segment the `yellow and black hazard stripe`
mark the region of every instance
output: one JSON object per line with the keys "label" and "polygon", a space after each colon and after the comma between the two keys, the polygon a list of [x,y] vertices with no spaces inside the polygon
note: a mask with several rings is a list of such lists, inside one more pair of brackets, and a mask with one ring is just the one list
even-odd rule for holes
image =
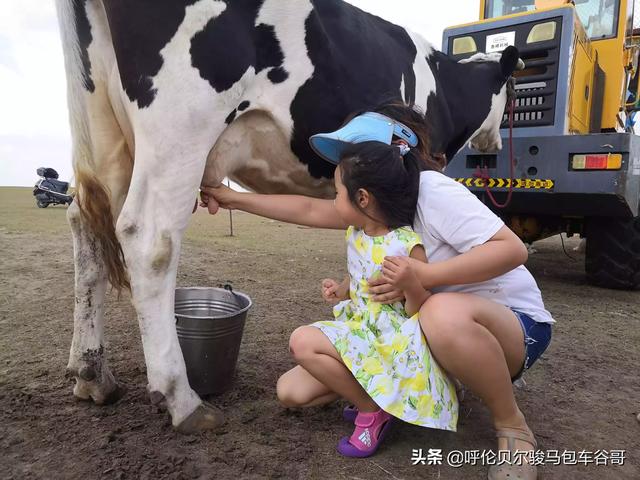
{"label": "yellow and black hazard stripe", "polygon": [[477,178],[455,178],[454,180],[468,187],[484,188],[485,184],[489,188],[503,188],[524,189],[553,190],[555,184],[553,180],[549,179],[517,179],[491,178],[487,179]]}

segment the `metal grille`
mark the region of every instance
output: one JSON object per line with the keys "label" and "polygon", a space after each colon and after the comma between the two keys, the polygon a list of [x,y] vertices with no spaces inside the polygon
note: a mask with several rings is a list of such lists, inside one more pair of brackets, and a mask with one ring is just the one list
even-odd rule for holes
{"label": "metal grille", "polygon": [[[525,63],[525,70],[514,73],[516,94],[516,106],[514,112],[514,127],[525,127],[550,126],[554,124],[559,64],[562,34],[563,17],[539,19],[497,28],[491,28],[449,37],[448,51],[452,53],[454,38],[464,36],[472,37],[482,52],[488,36],[501,33],[510,32],[515,32],[515,46],[519,49],[520,56]],[[527,38],[535,24],[556,22],[555,39],[528,44]],[[458,60],[472,55],[472,52],[458,55],[449,54],[454,58]],[[502,128],[508,127],[508,118],[506,112],[503,118]]]}
{"label": "metal grille", "polygon": [[[555,41],[543,42],[534,46],[523,46],[519,47],[521,57],[525,63],[525,70],[518,72],[514,75],[516,79],[516,107],[514,111],[514,127],[525,127],[553,125],[554,121],[557,84],[559,53],[559,32]],[[503,115],[503,128],[508,126],[508,114]]]}

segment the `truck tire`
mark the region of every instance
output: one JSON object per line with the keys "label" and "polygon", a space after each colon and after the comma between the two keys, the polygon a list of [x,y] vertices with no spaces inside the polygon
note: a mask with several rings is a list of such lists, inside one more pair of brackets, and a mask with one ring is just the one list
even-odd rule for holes
{"label": "truck tire", "polygon": [[590,220],[587,225],[587,239],[585,268],[588,282],[594,285],[606,288],[626,290],[637,289],[640,285],[640,217],[630,218],[631,219],[609,218],[595,218]]}
{"label": "truck tire", "polygon": [[39,200],[37,200],[37,206],[40,208],[44,208],[48,207],[49,204],[46,202]]}

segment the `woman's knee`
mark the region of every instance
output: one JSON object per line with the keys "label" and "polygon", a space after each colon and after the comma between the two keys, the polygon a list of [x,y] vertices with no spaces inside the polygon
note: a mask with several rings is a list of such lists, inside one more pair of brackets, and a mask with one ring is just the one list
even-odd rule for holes
{"label": "woman's knee", "polygon": [[473,323],[473,318],[460,309],[458,305],[456,296],[445,293],[440,293],[432,296],[424,303],[420,310],[419,315],[420,324],[426,339],[432,348],[437,347],[450,349],[455,347],[466,326]]}

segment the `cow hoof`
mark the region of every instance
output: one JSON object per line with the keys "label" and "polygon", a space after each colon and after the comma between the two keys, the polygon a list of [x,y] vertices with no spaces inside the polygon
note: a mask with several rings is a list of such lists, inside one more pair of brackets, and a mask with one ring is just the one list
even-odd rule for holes
{"label": "cow hoof", "polygon": [[120,400],[126,393],[126,388],[119,384],[115,383],[106,388],[103,386],[95,384],[95,382],[87,382],[77,377],[73,392],[74,396],[79,400],[86,401],[92,401],[97,405],[101,406],[114,404]]}
{"label": "cow hoof", "polygon": [[73,390],[73,394],[77,399],[85,401],[92,401],[98,405],[107,405],[115,403],[121,399],[126,393],[126,389],[121,385],[116,382],[112,374],[108,369],[104,369],[99,373],[91,366],[84,366],[78,369],[72,368],[67,368],[66,377],[75,379],[75,384]]}
{"label": "cow hoof", "polygon": [[176,427],[177,431],[184,434],[191,434],[206,430],[213,430],[221,426],[224,422],[224,416],[220,410],[205,402],[203,402],[184,420]]}
{"label": "cow hoof", "polygon": [[94,381],[97,375],[96,372],[94,368],[90,366],[84,366],[86,367],[82,367],[78,373],[78,377],[83,380],[89,382]]}

